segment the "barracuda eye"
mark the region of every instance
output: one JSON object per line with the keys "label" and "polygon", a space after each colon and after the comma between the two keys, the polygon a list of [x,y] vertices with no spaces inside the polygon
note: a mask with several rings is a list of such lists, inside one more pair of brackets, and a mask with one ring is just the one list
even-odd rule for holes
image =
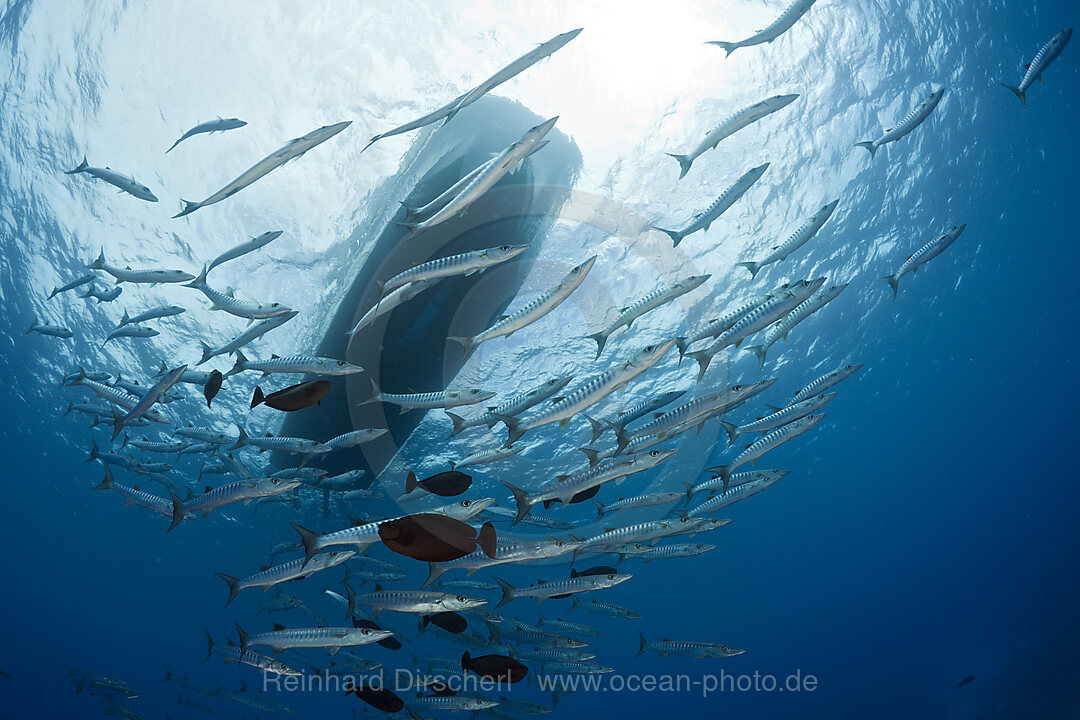
{"label": "barracuda eye", "polygon": [[464,500],[460,503],[462,507],[467,508],[471,506],[472,502],[472,501],[468,500]]}
{"label": "barracuda eye", "polygon": [[611,574],[612,575],[608,575],[607,578],[609,580],[613,580],[617,578],[617,575]]}
{"label": "barracuda eye", "polygon": [[645,348],[644,352],[649,353],[650,353],[656,350],[655,346],[651,345]]}
{"label": "barracuda eye", "polygon": [[505,252],[510,250],[511,248],[511,246],[505,245],[500,247],[500,249]]}
{"label": "barracuda eye", "polygon": [[456,599],[460,602],[465,603],[468,599],[468,598],[464,596],[459,595]]}
{"label": "barracuda eye", "polygon": [[342,367],[346,366],[347,363],[344,361],[337,361],[337,365],[340,367]]}
{"label": "barracuda eye", "polygon": [[481,391],[478,389],[472,389],[470,392],[470,394],[475,395],[480,394]]}
{"label": "barracuda eye", "polygon": [[660,455],[660,452],[656,450],[653,450],[649,453],[651,457],[656,457]]}

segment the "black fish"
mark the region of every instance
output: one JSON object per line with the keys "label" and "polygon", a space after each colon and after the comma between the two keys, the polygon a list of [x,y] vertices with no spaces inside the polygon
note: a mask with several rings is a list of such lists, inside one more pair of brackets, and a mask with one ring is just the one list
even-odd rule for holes
{"label": "black fish", "polygon": [[204,386],[204,393],[209,409],[212,399],[217,395],[221,388],[223,381],[223,374],[217,370],[212,370],[207,381]]}
{"label": "black fish", "polygon": [[[600,486],[598,485],[582,491],[572,496],[566,504],[572,504],[579,503],[592,498],[598,493]],[[544,508],[549,508],[555,503],[561,501],[557,500],[544,500]]]}
{"label": "black fish", "polygon": [[528,668],[519,662],[507,656],[494,654],[481,656],[473,658],[467,650],[462,656],[461,663],[463,671],[470,670],[483,677],[502,683],[515,683],[525,678],[528,673]]}
{"label": "black fish", "polygon": [[974,681],[975,677],[974,675],[969,675],[959,682],[957,685],[958,688],[961,688],[970,683]]}
{"label": "black fish", "polygon": [[318,405],[331,388],[331,382],[327,380],[315,380],[302,383],[265,395],[259,386],[255,388],[250,407],[254,408],[262,403],[270,407],[281,411],[288,412],[304,409],[313,405]]}
{"label": "black fish", "polygon": [[[383,629],[373,621],[365,618],[353,618],[353,626],[356,628],[365,628],[375,630],[379,630]],[[376,642],[382,647],[392,650],[398,650],[402,648],[402,644],[394,637],[389,637]]]}
{"label": "black fish", "polygon": [[618,571],[614,568],[607,566],[598,566],[580,571],[576,571],[571,568],[570,574],[571,578],[595,575],[611,575],[618,574]]}
{"label": "black fish", "polygon": [[458,471],[449,471],[437,474],[423,480],[417,480],[416,476],[411,470],[407,476],[404,493],[408,494],[418,487],[422,488],[433,494],[445,497],[451,497],[463,494],[471,485],[473,477]]}
{"label": "black fish", "polygon": [[400,697],[391,691],[380,687],[373,687],[347,682],[346,695],[354,694],[369,705],[388,713],[398,712],[404,708],[404,702]]}
{"label": "black fish", "polygon": [[464,631],[467,627],[467,623],[466,619],[457,613],[447,611],[423,616],[422,621],[422,625],[426,627],[429,622],[451,633],[458,634]]}
{"label": "black fish", "polygon": [[424,562],[446,562],[463,557],[473,552],[478,544],[488,557],[495,557],[496,547],[496,531],[490,522],[484,523],[478,535],[474,528],[466,523],[451,517],[430,513],[421,513],[383,522],[379,526],[378,530],[381,541],[392,551]]}
{"label": "black fish", "polygon": [[432,696],[454,696],[458,693],[450,685],[440,680],[431,680],[425,683],[422,678],[418,678],[418,683],[423,687],[430,692]]}

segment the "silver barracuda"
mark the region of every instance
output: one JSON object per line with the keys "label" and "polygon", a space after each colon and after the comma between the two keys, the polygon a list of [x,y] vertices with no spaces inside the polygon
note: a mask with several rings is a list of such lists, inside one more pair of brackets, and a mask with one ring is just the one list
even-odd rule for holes
{"label": "silver barracuda", "polygon": [[22,334],[26,335],[32,332],[42,335],[66,339],[73,337],[73,331],[65,327],[44,323],[39,323],[36,316],[27,330]]}
{"label": "silver barracuda", "polygon": [[788,334],[793,328],[832,301],[847,287],[848,283],[826,287],[801,303],[793,309],[771,328],[766,334],[760,345],[747,346],[742,349],[747,352],[752,352],[757,356],[759,372],[763,367],[768,349],[779,340],[786,339]]}
{"label": "silver barracuda", "polygon": [[363,368],[345,361],[323,357],[299,355],[280,357],[273,354],[270,359],[258,360],[250,360],[238,349],[235,353],[236,359],[234,367],[225,373],[226,377],[245,371],[254,371],[261,372],[263,378],[275,373],[294,373],[327,376],[343,376],[363,372]]}
{"label": "silver barracuda", "polygon": [[393,633],[388,630],[376,630],[368,628],[334,627],[326,627],[295,629],[286,629],[276,625],[277,629],[267,632],[249,635],[236,625],[240,638],[240,653],[245,652],[249,647],[259,645],[269,645],[276,651],[299,648],[328,648],[331,655],[336,654],[341,648],[369,644],[392,637]]}
{"label": "silver barracuda", "polygon": [[285,314],[263,320],[253,325],[247,330],[218,348],[211,348],[205,341],[200,341],[202,356],[197,365],[203,364],[214,357],[236,352],[243,347],[295,317],[299,314],[296,310]]}
{"label": "silver barracuda", "polygon": [[547,399],[563,389],[573,378],[572,374],[561,377],[551,378],[541,385],[526,392],[515,395],[496,406],[489,407],[487,412],[475,418],[467,420],[458,415],[448,411],[447,416],[451,419],[454,429],[449,437],[453,437],[468,428],[486,425],[489,429],[499,422],[503,416],[515,416]]}
{"label": "silver barracuda", "polygon": [[50,299],[61,293],[69,291],[93,282],[98,276],[94,274],[86,274],[68,282],[60,286],[54,286],[53,290],[48,294],[47,299]]}
{"label": "silver barracuda", "polygon": [[172,144],[165,152],[166,154],[173,149],[183,141],[198,134],[222,132],[246,126],[246,122],[237,118],[219,118],[200,123],[183,133],[179,139]]}
{"label": "silver barracuda", "polygon": [[677,282],[669,287],[660,287],[621,309],[619,314],[609,326],[600,332],[586,336],[598,343],[596,358],[599,358],[609,337],[620,328],[625,327],[629,329],[636,320],[645,314],[675,300],[679,297],[696,289],[709,279],[710,275],[693,276]]}
{"label": "silver barracuda", "polygon": [[1040,49],[1031,62],[1025,65],[1025,72],[1021,81],[1016,87],[1003,82],[1000,83],[1014,93],[1026,108],[1026,91],[1037,79],[1041,84],[1043,73],[1048,67],[1061,53],[1071,38],[1072,28],[1070,27],[1061,31],[1045,44]]}
{"label": "silver barracuda", "polygon": [[212,304],[212,309],[223,311],[236,316],[248,319],[265,319],[288,314],[292,309],[278,303],[261,303],[237,300],[231,291],[225,292],[214,289],[207,283],[206,276],[208,270],[205,265],[199,276],[184,286],[196,289],[203,293]]}
{"label": "silver barracuda", "polygon": [[659,642],[648,642],[639,630],[640,645],[636,657],[647,651],[654,652],[661,656],[680,656],[694,658],[724,658],[742,654],[744,650],[730,646],[716,643],[692,641],[675,641],[665,638]]}
{"label": "silver barracuda", "polygon": [[259,587],[268,588],[283,582],[305,578],[317,572],[337,566],[353,557],[357,552],[350,550],[333,550],[314,556],[306,565],[302,559],[293,560],[286,563],[271,567],[247,577],[237,578],[220,572],[216,574],[229,585],[229,597],[226,603],[227,607],[241,590],[250,587]]}
{"label": "silver barracuda", "polygon": [[204,519],[212,510],[238,502],[245,502],[286,492],[297,487],[301,484],[299,480],[287,480],[271,478],[250,480],[242,480],[208,490],[200,495],[194,495],[182,501],[176,494],[170,491],[173,508],[171,530],[190,513],[201,513]]}
{"label": "silver barracuda", "polygon": [[716,41],[710,41],[706,43],[724,48],[727,57],[737,49],[772,42],[788,30],[809,10],[816,0],[796,0],[788,6],[780,16],[766,27],[747,38],[736,42]]}
{"label": "silver barracuda", "polygon": [[541,581],[536,584],[525,587],[516,588],[498,577],[494,578],[499,584],[503,594],[500,600],[495,607],[499,608],[517,597],[532,597],[542,601],[547,598],[563,596],[609,588],[633,578],[631,574],[608,574],[606,575],[587,575],[569,579],[550,582]]}
{"label": "silver barracuda", "polygon": [[186,309],[182,307],[173,305],[162,306],[145,311],[134,316],[129,316],[126,309],[117,327],[122,327],[129,324],[135,324],[161,318],[176,316],[185,313]]}
{"label": "silver barracuda", "polygon": [[471,251],[426,262],[404,271],[379,284],[381,297],[398,287],[422,280],[433,280],[457,276],[470,276],[512,259],[528,250],[528,245],[504,245],[503,246]]}
{"label": "silver barracuda", "polygon": [[224,263],[260,249],[279,237],[283,231],[269,231],[253,238],[230,249],[221,254],[211,261],[207,268],[207,272]]}
{"label": "silver barracuda", "polygon": [[519,453],[525,449],[525,445],[514,445],[510,446],[501,446],[475,452],[458,461],[450,461],[451,470],[455,470],[464,467],[473,466],[493,462],[511,457]]}
{"label": "silver barracuda", "polygon": [[365,428],[344,433],[322,443],[333,450],[342,450],[350,448],[366,442],[370,442],[385,435],[388,431],[386,428]]}
{"label": "silver barracuda", "polygon": [[861,147],[869,151],[872,158],[876,153],[877,149],[886,144],[897,141],[914,130],[928,118],[940,101],[945,91],[944,86],[940,90],[934,91],[924,100],[909,112],[896,126],[885,131],[883,135],[875,140],[856,143],[856,147]]}
{"label": "silver barracuda", "polygon": [[458,559],[446,562],[429,563],[429,574],[422,587],[428,586],[448,571],[459,569],[467,571],[467,575],[471,575],[478,570],[488,567],[511,563],[523,563],[554,558],[572,552],[578,547],[579,543],[572,541],[551,540],[500,543],[496,548],[495,557],[490,557],[480,549]]}
{"label": "silver barracuda", "polygon": [[823,407],[838,395],[834,392],[816,396],[783,408],[772,408],[774,412],[755,421],[741,426],[721,420],[720,423],[728,433],[730,443],[734,444],[738,437],[743,434],[753,432],[765,432],[782,426],[806,416],[812,414]]}
{"label": "silver barracuda", "polygon": [[182,364],[165,375],[136,402],[123,417],[118,416],[114,422],[114,427],[112,435],[112,440],[117,437],[125,425],[140,418],[147,413],[172,386],[176,384],[188,367]]}
{"label": "silver barracuda", "polygon": [[683,493],[673,492],[664,492],[660,493],[652,493],[625,498],[621,498],[614,502],[605,505],[594,499],[598,512],[596,521],[598,522],[608,513],[617,513],[623,510],[657,506],[672,503],[683,498]]}
{"label": "silver barracuda", "polygon": [[708,472],[715,473],[722,481],[722,489],[726,491],[734,469],[748,462],[756,462],[762,455],[778,446],[795,438],[813,428],[824,418],[824,414],[808,416],[772,431],[745,449],[731,462],[725,465],[706,468]]}
{"label": "silver barracuda", "polygon": [[270,172],[293,159],[301,156],[311,149],[335,136],[351,124],[351,120],[321,127],[305,135],[291,140],[244,172],[234,180],[200,202],[182,200],[183,208],[174,218],[185,216],[199,209],[219,202],[233,195],[252,184]]}
{"label": "silver barracuda", "polygon": [[351,330],[346,333],[350,338],[364,328],[372,324],[375,320],[384,315],[433,286],[436,282],[435,279],[415,282],[397,288],[381,299],[362,316]]}
{"label": "silver barracuda", "polygon": [[894,300],[897,295],[899,280],[909,272],[914,275],[918,267],[939,255],[957,239],[966,227],[966,223],[954,227],[924,245],[907,258],[896,272],[880,279],[888,282],[892,289]]}
{"label": "silver barracuda", "polygon": [[449,391],[401,394],[383,392],[375,379],[369,376],[372,392],[371,397],[357,404],[358,406],[376,402],[381,402],[398,405],[402,414],[411,410],[424,409],[449,408],[478,403],[494,397],[495,393],[477,388]]}
{"label": "silver barracuda", "polygon": [[642,616],[634,611],[612,604],[600,602],[590,598],[583,599],[577,596],[572,596],[570,610],[580,609],[592,614],[596,614],[625,619],[641,619]]}
{"label": "silver barracuda", "polygon": [[700,230],[708,231],[712,223],[716,220],[748,191],[762,176],[771,163],[765,163],[747,171],[731,186],[718,197],[704,210],[692,217],[684,228],[677,230],[666,229],[653,225],[653,228],[670,236],[674,246],[678,246],[683,239]]}
{"label": "silver barracuda", "polygon": [[763,268],[774,263],[784,261],[792,253],[800,248],[816,235],[832,215],[838,205],[838,201],[834,201],[824,206],[808,219],[790,236],[780,244],[772,247],[767,255],[759,261],[749,261],[736,263],[735,267],[744,267],[750,272],[751,278],[755,278],[758,272]]}
{"label": "silver barracuda", "polygon": [[348,615],[352,615],[357,605],[364,605],[370,607],[374,616],[383,611],[426,614],[445,612],[454,612],[479,607],[486,604],[486,600],[436,591],[412,590],[386,590],[376,583],[374,592],[358,595],[346,584],[348,595]]}
{"label": "silver barracuda", "polygon": [[93,298],[97,300],[99,304],[103,302],[110,302],[116,299],[122,294],[123,288],[117,285],[110,288],[99,289],[96,284],[92,282],[86,292],[82,294],[76,294],[83,299]]}
{"label": "silver barracuda", "polygon": [[825,374],[816,379],[796,393],[791,402],[794,404],[810,398],[827,390],[855,373],[864,366],[861,364],[851,364]]}
{"label": "silver barracuda", "polygon": [[114,277],[117,284],[128,282],[138,284],[184,283],[193,280],[195,276],[180,270],[154,269],[142,269],[120,268],[107,263],[102,249],[98,257],[85,266],[90,269],[102,270]]}
{"label": "silver barracuda", "polygon": [[254,436],[249,436],[242,426],[238,425],[239,436],[230,450],[235,450],[245,446],[253,446],[258,448],[260,452],[276,450],[295,454],[316,455],[328,453],[332,450],[321,443],[313,440],[301,438],[268,435],[264,437]]}
{"label": "silver barracuda", "polygon": [[731,487],[719,494],[714,496],[700,505],[680,514],[680,516],[691,518],[711,514],[733,503],[758,493],[770,487],[780,480],[785,474],[773,473],[762,478]]}
{"label": "silver barracuda", "polygon": [[89,166],[85,155],[83,159],[73,170],[63,171],[67,174],[85,174],[104,181],[137,198],[150,202],[159,202],[157,198],[150,189],[138,182],[132,177],[113,170],[109,167],[101,168]]}
{"label": "silver barracuda", "polygon": [[715,549],[716,545],[697,543],[690,544],[686,543],[655,547],[647,546],[649,549],[639,553],[631,554],[619,554],[619,563],[629,558],[647,563],[652,560],[671,559],[700,555]]}
{"label": "silver barracuda", "polygon": [[[141,397],[128,393],[119,388],[107,385],[90,379],[80,372],[80,376],[73,381],[71,385],[81,385],[88,388],[96,395],[126,410],[131,410],[139,404]],[[157,409],[151,407],[141,414],[150,421],[168,425],[168,419]]]}

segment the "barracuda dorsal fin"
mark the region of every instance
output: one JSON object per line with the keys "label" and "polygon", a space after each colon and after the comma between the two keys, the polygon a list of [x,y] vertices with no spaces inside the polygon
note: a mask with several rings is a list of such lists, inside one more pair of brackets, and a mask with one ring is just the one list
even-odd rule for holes
{"label": "barracuda dorsal fin", "polygon": [[275,622],[274,624],[273,622],[273,629],[276,631],[283,631],[288,629],[284,626],[280,624]]}
{"label": "barracuda dorsal fin", "polygon": [[272,361],[274,359],[279,359],[280,356],[276,354],[272,354],[271,357]]}

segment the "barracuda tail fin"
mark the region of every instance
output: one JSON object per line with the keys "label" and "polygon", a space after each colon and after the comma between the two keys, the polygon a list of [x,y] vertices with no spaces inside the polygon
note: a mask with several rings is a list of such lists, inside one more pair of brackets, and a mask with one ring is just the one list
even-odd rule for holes
{"label": "barracuda tail fin", "polygon": [[647,642],[642,633],[639,629],[639,648],[635,656],[635,657],[639,657],[645,650],[647,646]]}
{"label": "barracuda tail fin", "polygon": [[172,519],[167,532],[169,532],[175,528],[183,519],[185,515],[184,508],[184,501],[179,498],[170,488],[169,492],[172,504]]}
{"label": "barracuda tail fin", "polygon": [[745,267],[750,273],[753,280],[763,266],[762,263],[750,261],[737,263],[734,265],[737,267]]}
{"label": "barracuda tail fin", "polygon": [[240,651],[240,655],[242,658],[246,651],[249,637],[247,633],[235,622],[235,627],[238,632],[240,643],[239,642]]}
{"label": "barracuda tail fin", "polygon": [[1022,106],[1026,108],[1026,96],[1025,92],[1021,90],[1018,86],[1013,86],[1003,82],[1000,82],[1000,84],[1012,91],[1019,99],[1022,104]]}
{"label": "barracuda tail fin", "polygon": [[691,483],[683,481],[683,483],[686,488],[686,499],[684,507],[688,507],[696,490],[695,486]]}
{"label": "barracuda tail fin", "polygon": [[357,404],[357,406],[378,402],[378,397],[381,393],[381,389],[375,379],[368,375],[369,382],[371,387],[371,395],[366,399]]}
{"label": "barracuda tail fin", "polygon": [[516,526],[530,511],[532,504],[529,499],[527,492],[501,479],[502,484],[508,488],[513,494],[517,508],[517,514],[512,524]]}
{"label": "barracuda tail fin", "polygon": [[199,209],[202,205],[198,202],[193,202],[181,199],[182,209],[177,215],[171,216],[175,219],[189,214]]}
{"label": "barracuda tail fin", "polygon": [[898,290],[898,278],[894,275],[889,275],[881,278],[881,280],[888,282],[892,289],[893,294],[893,298],[896,299]]}
{"label": "barracuda tail fin", "polygon": [[38,322],[36,317],[34,317],[31,324],[27,330],[22,334],[26,335],[33,331],[38,326]]}
{"label": "barracuda tail fin", "polygon": [[99,449],[96,444],[96,442],[92,439],[91,443],[91,447],[89,455],[84,462],[91,462],[99,457]]}
{"label": "barracuda tail fin", "polygon": [[117,326],[117,330],[118,329],[127,325],[130,321],[130,317],[127,311],[125,310],[120,321]]}
{"label": "barracuda tail fin", "polygon": [[706,372],[711,362],[712,355],[705,351],[688,352],[687,354],[698,362],[699,366],[699,371],[697,380],[700,381]]}
{"label": "barracuda tail fin", "polygon": [[453,425],[453,432],[447,437],[452,438],[460,433],[468,427],[466,420],[460,416],[447,410],[445,413],[451,420]]}
{"label": "barracuda tail fin", "polygon": [[615,451],[615,455],[621,454],[628,446],[631,441],[630,435],[623,426],[612,425],[617,438],[617,446]]}
{"label": "barracuda tail fin", "polygon": [[873,141],[865,141],[857,143],[856,144],[857,147],[861,147],[865,149],[870,152],[872,159],[876,154],[878,147]]}
{"label": "barracuda tail fin", "polygon": [[607,429],[606,425],[611,425],[603,421],[599,421],[587,415],[582,414],[589,423],[592,431],[592,437],[589,442],[592,443],[596,441]]}
{"label": "barracuda tail fin", "polygon": [[732,469],[730,465],[723,465],[710,468],[706,468],[708,472],[716,473],[716,477],[722,478],[722,493],[727,491],[732,473]]}
{"label": "barracuda tail fin", "polygon": [[241,589],[238,578],[219,572],[216,575],[224,580],[228,584],[229,588],[230,594],[225,606],[228,606],[236,596]]}
{"label": "barracuda tail fin", "polygon": [[200,340],[200,346],[202,354],[200,359],[195,365],[202,365],[213,357],[213,349],[204,341]]}
{"label": "barracuda tail fin", "polygon": [[598,523],[607,511],[606,506],[599,501],[594,498],[594,501],[597,506],[597,516],[596,520]]}
{"label": "barracuda tail fin", "polygon": [[81,162],[73,169],[68,171],[64,171],[65,174],[74,174],[79,173],[85,171],[89,167],[86,156],[84,156]]}
{"label": "barracuda tail fin", "polygon": [[757,356],[758,362],[758,371],[760,372],[763,368],[764,363],[766,359],[767,348],[763,346],[747,346],[741,349],[745,351],[753,352]]}
{"label": "barracuda tail fin", "polygon": [[237,424],[238,436],[236,443],[228,449],[230,452],[238,449],[248,444],[249,436],[241,425]]}
{"label": "barracuda tail fin", "polygon": [[495,607],[496,609],[504,605],[515,598],[515,588],[505,581],[497,577],[492,578],[498,583],[502,592],[502,597]]}
{"label": "barracuda tail fin", "polygon": [[585,454],[589,460],[590,467],[595,467],[600,461],[598,456],[599,456],[600,451],[586,447],[582,447],[578,449]]}
{"label": "barracuda tail fin", "polygon": [[709,41],[704,44],[715,45],[724,49],[726,53],[725,57],[729,57],[739,46],[738,43],[727,42],[723,41]]}
{"label": "barracuda tail fin", "polygon": [[306,565],[310,560],[319,550],[319,541],[321,536],[295,523],[289,523],[300,535],[305,552],[305,560],[302,567]]}
{"label": "barracuda tail fin", "polygon": [[212,656],[215,644],[213,639],[208,630],[203,629],[206,636],[208,645],[208,649],[206,657],[204,661],[209,659]]}
{"label": "barracuda tail fin", "polygon": [[202,290],[207,285],[206,280],[208,269],[204,263],[201,273],[192,281],[183,285],[183,287],[188,287]]}
{"label": "barracuda tail fin", "polygon": [[586,337],[595,341],[598,346],[596,355],[596,359],[598,359],[602,353],[608,337],[607,332],[598,332],[598,333],[587,335]]}
{"label": "barracuda tail fin", "polygon": [[429,567],[429,573],[427,578],[421,587],[428,587],[434,582],[445,572],[445,568],[436,563],[428,563]]}
{"label": "barracuda tail fin", "polygon": [[678,161],[680,166],[680,172],[679,179],[682,179],[687,174],[691,167],[693,160],[690,156],[671,153],[665,153],[669,156],[672,157]]}
{"label": "barracuda tail fin", "polygon": [[105,473],[104,478],[101,483],[92,489],[101,490],[113,489],[114,485],[114,478],[108,465],[105,465]]}
{"label": "barracuda tail fin", "polygon": [[652,228],[668,235],[673,240],[673,246],[677,246],[683,238],[681,231],[666,229],[653,225]]}
{"label": "barracuda tail fin", "polygon": [[476,345],[472,337],[458,336],[448,336],[447,340],[458,344],[462,347],[464,354],[464,358],[467,359],[475,349]]}
{"label": "barracuda tail fin", "polygon": [[729,436],[729,445],[734,444],[738,436],[741,434],[738,426],[732,423],[722,420],[718,420]]}
{"label": "barracuda tail fin", "polygon": [[503,447],[510,447],[524,434],[523,421],[518,418],[507,416],[500,417],[508,429],[508,440],[504,443]]}
{"label": "barracuda tail fin", "polygon": [[[234,353],[236,359],[232,368],[222,375],[223,379],[239,373],[245,370],[245,366],[249,361],[242,351],[238,350]],[[209,348],[203,342],[204,348],[203,347],[204,357]],[[202,360],[199,364],[206,361]]]}

